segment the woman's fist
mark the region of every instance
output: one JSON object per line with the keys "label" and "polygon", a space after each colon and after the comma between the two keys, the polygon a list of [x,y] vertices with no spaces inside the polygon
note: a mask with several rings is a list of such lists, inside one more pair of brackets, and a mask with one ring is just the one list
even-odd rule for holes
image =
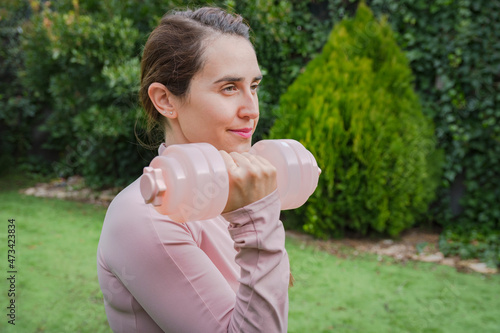
{"label": "woman's fist", "polygon": [[262,157],[250,154],[246,152],[242,153],[233,152],[229,153],[221,150],[220,152],[223,158],[227,168],[229,177],[229,198],[223,213],[232,211],[250,204],[261,199],[270,194],[277,188],[277,183],[276,168],[268,161]]}

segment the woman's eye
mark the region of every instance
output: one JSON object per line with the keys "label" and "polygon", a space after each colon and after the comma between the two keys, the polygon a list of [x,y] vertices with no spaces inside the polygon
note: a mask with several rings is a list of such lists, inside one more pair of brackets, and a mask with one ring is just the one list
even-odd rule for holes
{"label": "woman's eye", "polygon": [[260,85],[258,84],[253,84],[251,87],[251,88],[253,91],[257,91]]}
{"label": "woman's eye", "polygon": [[233,92],[237,90],[236,86],[232,85],[230,86],[224,87],[222,90],[226,92]]}

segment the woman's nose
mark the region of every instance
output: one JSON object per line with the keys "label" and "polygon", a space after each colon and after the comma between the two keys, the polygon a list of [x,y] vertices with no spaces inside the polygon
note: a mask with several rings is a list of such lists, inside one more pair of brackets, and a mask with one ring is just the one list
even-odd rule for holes
{"label": "woman's nose", "polygon": [[240,117],[244,117],[255,118],[259,116],[259,108],[258,101],[257,92],[253,91],[246,91],[242,94],[241,99],[239,113]]}

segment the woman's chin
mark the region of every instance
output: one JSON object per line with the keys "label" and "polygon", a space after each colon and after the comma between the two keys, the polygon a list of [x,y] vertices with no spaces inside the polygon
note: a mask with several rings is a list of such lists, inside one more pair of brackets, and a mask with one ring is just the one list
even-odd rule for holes
{"label": "woman's chin", "polygon": [[238,148],[239,148],[237,152],[239,153],[248,152],[250,150],[251,146],[251,139],[249,139],[247,143],[241,145],[240,144]]}
{"label": "woman's chin", "polygon": [[221,149],[219,150],[224,150],[229,153],[232,152],[242,153],[247,152],[250,150],[251,146],[251,140],[248,140],[248,142],[230,146],[231,147],[226,147],[226,149]]}

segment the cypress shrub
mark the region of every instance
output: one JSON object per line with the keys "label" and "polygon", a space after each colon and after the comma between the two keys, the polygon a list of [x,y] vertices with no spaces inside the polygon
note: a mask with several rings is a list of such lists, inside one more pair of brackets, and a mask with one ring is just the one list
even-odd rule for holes
{"label": "cypress shrub", "polygon": [[412,87],[413,77],[406,58],[397,45],[390,27],[385,20],[377,21],[368,7],[361,3],[354,19],[344,20],[334,27],[320,55],[313,59],[281,98],[276,121],[270,132],[270,138],[294,138],[303,143],[316,157],[322,172],[317,189],[306,205],[287,214],[288,220],[299,221],[305,231],[319,237],[339,236],[348,231],[363,234],[370,232],[384,233],[394,236],[413,225],[427,210],[429,204],[434,198],[440,175],[440,152],[436,150],[432,123],[422,113],[418,98]]}

